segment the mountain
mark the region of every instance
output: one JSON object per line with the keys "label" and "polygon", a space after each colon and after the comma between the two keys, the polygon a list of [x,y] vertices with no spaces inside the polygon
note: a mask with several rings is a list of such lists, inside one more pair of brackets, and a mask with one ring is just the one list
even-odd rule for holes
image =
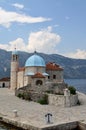
{"label": "mountain", "polygon": [[[50,54],[38,53],[39,55],[43,57],[46,63],[49,62],[54,62],[60,65],[64,68],[64,78],[86,78],[86,60],[78,59],[73,59],[69,58],[56,54]],[[11,54],[13,52],[10,52],[0,49],[0,78],[10,76],[10,70]],[[22,52],[19,51],[19,63],[21,67],[23,67],[25,63],[25,62],[28,58],[29,57],[33,54],[32,53]]]}

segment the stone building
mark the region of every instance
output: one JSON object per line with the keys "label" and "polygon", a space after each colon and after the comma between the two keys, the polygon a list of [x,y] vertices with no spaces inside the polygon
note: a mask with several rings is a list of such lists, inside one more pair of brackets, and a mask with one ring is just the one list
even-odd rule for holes
{"label": "stone building", "polygon": [[19,94],[28,95],[29,100],[36,101],[37,101],[40,99],[44,99],[44,97],[47,93],[48,98],[48,102],[50,105],[63,106],[68,107],[77,105],[78,100],[78,96],[77,94],[75,95],[70,94],[70,91],[68,90],[68,86],[69,85],[65,84],[63,77],[63,68],[58,65],[55,63],[50,62],[46,64],[45,63],[44,59],[35,52],[34,53],[34,54],[27,59],[25,63],[25,66],[21,68],[19,66],[19,56],[17,51],[16,50],[12,52],[11,67],[11,72],[10,89],[15,90],[15,95],[18,96]]}
{"label": "stone building", "polygon": [[[12,52],[11,67],[11,81],[10,88],[13,90],[25,87],[26,86],[28,86],[29,90],[40,92],[46,91],[48,90],[52,90],[52,89],[58,92],[58,88],[63,88],[65,87],[64,83],[63,74],[63,68],[58,65],[55,63],[50,62],[46,64],[45,63],[44,59],[40,56],[36,53],[38,52],[34,52],[34,54],[27,59],[24,67],[20,68],[19,65],[19,56],[17,51],[16,50]],[[55,84],[59,85],[58,86],[57,88]]]}
{"label": "stone building", "polygon": [[10,86],[10,78],[8,77],[3,77],[5,78],[1,78],[0,81],[0,88],[9,88]]}

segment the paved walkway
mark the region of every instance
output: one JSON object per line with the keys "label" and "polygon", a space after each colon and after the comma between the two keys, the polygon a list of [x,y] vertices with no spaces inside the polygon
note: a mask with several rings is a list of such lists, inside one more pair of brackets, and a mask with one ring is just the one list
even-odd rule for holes
{"label": "paved walkway", "polygon": [[64,123],[70,121],[75,121],[86,120],[86,96],[84,94],[80,94],[79,92],[79,98],[82,103],[82,105],[68,108],[52,106],[53,105],[41,105],[37,103],[25,101],[26,100],[22,100],[17,97],[15,97],[13,92],[11,90],[4,88],[0,88],[0,111],[1,115],[6,116],[4,117],[14,118],[13,110],[18,110],[18,117],[16,117],[16,120],[19,121],[30,124],[34,126],[38,126],[37,127],[41,126],[45,126],[46,124],[45,118],[45,114],[50,113],[52,113],[53,116],[52,119],[53,124],[59,124]]}

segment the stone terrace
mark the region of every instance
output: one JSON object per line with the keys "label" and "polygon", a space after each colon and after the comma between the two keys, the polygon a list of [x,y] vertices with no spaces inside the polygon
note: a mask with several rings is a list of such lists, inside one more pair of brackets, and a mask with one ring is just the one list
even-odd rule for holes
{"label": "stone terrace", "polygon": [[[33,102],[29,102],[24,100],[22,100],[17,97],[15,97],[14,92],[13,92],[10,90],[6,88],[0,88],[0,115],[6,118],[12,119],[18,121],[22,123],[28,124],[32,126],[39,127],[39,128],[48,126],[49,125],[54,125],[70,122],[84,120],[86,120],[86,95],[79,93],[79,98],[82,103],[82,105],[78,106],[76,106],[68,108],[62,107],[58,107],[50,105],[41,105],[37,103]],[[50,124],[47,124],[45,118],[45,114],[49,113],[47,112],[52,113],[53,117],[52,118],[52,122],[54,123]],[[14,117],[13,109],[14,110],[18,110],[18,117]]]}

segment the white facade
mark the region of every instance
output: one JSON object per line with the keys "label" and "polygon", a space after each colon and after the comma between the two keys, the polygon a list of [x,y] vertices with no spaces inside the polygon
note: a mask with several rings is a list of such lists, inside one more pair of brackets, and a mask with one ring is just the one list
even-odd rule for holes
{"label": "white facade", "polygon": [[9,88],[10,86],[10,79],[8,78],[3,78],[1,79],[0,80],[0,88]]}

